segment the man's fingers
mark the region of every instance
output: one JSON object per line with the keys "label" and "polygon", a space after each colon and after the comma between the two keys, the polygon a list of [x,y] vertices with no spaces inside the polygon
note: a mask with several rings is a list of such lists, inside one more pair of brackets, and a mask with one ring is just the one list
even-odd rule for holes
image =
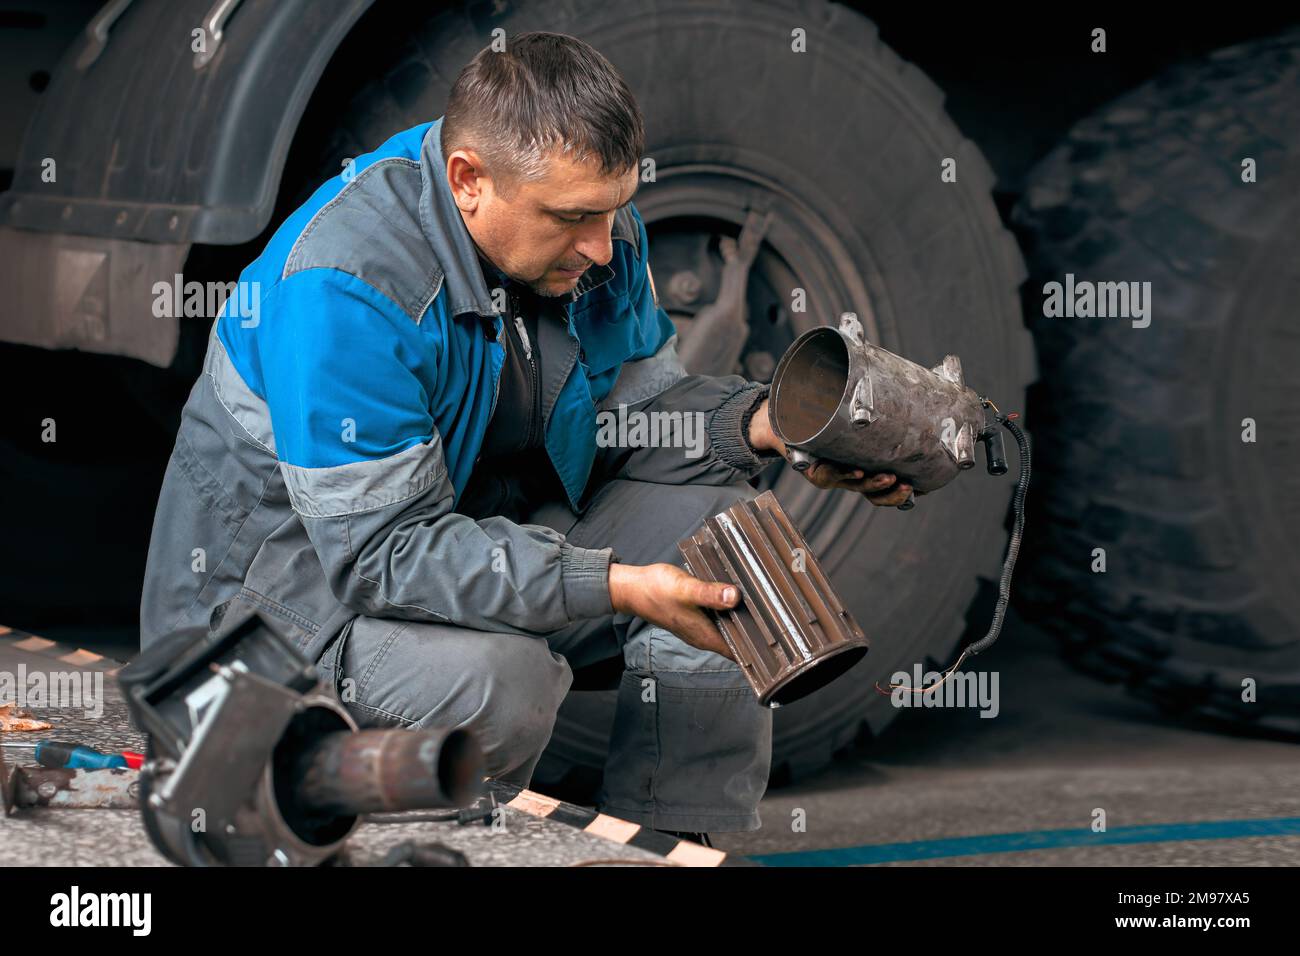
{"label": "man's fingers", "polygon": [[896,486],[897,478],[891,474],[881,474],[862,477],[861,472],[857,472],[858,477],[851,476],[834,483],[831,487],[840,488],[858,493],[867,494],[881,493]]}
{"label": "man's fingers", "polygon": [[896,484],[897,480],[893,474],[880,474],[872,476],[843,482],[841,486],[853,491],[868,494],[883,492]]}
{"label": "man's fingers", "polygon": [[734,661],[735,659],[721,634],[710,618],[700,610],[689,611],[675,633],[686,643],[696,647],[711,651]]}
{"label": "man's fingers", "polygon": [[898,480],[897,476],[891,473],[865,475],[862,469],[839,464],[826,460],[819,460],[806,474],[815,486],[825,489],[843,489],[862,494],[875,505],[886,506],[896,506],[904,503],[913,492],[911,485]]}
{"label": "man's fingers", "polygon": [[865,495],[874,505],[887,506],[896,506],[905,502],[913,490],[909,484],[900,484],[883,492]]}
{"label": "man's fingers", "polygon": [[713,609],[720,610],[734,607],[739,597],[737,586],[723,582],[707,582],[693,579],[694,585],[693,592],[689,599],[695,604]]}
{"label": "man's fingers", "polygon": [[895,475],[888,473],[866,475],[863,469],[848,465],[842,465],[826,460],[819,460],[807,473],[818,487],[831,488],[837,487],[860,492],[877,491],[889,487],[897,480]]}
{"label": "man's fingers", "polygon": [[665,589],[664,596],[682,604],[701,606],[720,610],[734,606],[739,601],[739,593],[735,585],[725,582],[703,580],[674,565],[662,564],[663,573],[669,576],[669,588]]}
{"label": "man's fingers", "polygon": [[851,480],[862,475],[862,471],[851,466],[843,466],[827,460],[819,460],[810,471],[817,478],[830,483]]}

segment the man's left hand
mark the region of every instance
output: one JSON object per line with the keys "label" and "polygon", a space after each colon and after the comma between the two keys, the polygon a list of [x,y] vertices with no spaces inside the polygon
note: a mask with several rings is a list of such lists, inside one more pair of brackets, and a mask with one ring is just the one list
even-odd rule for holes
{"label": "man's left hand", "polygon": [[[909,484],[898,482],[895,475],[888,473],[867,476],[862,469],[825,460],[819,460],[801,474],[818,488],[847,490],[862,494],[876,506],[895,506],[903,504],[914,491]],[[777,451],[789,460],[788,450],[772,430],[768,413],[769,402],[765,398],[750,419],[749,436],[750,443],[755,449]]]}
{"label": "man's left hand", "polygon": [[824,460],[819,460],[801,474],[819,489],[843,489],[863,494],[873,504],[883,506],[896,506],[905,502],[913,490],[909,484],[898,482],[895,474],[883,473],[867,476],[861,469]]}

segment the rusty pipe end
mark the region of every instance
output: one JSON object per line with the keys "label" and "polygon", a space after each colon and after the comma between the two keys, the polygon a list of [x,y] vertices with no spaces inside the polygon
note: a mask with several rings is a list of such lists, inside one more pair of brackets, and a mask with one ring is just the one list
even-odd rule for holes
{"label": "rusty pipe end", "polygon": [[474,734],[465,728],[434,728],[415,730],[396,728],[334,733],[310,742],[298,762],[295,789],[298,802],[316,812],[357,814],[461,806],[471,803],[482,789],[483,755]]}

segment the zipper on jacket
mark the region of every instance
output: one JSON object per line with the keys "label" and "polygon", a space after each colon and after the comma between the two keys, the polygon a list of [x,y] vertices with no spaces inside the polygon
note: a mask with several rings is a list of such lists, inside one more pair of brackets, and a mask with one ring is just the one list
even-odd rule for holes
{"label": "zipper on jacket", "polygon": [[533,356],[531,344],[529,339],[524,321],[520,315],[516,314],[514,318],[516,328],[529,363],[533,365]]}
{"label": "zipper on jacket", "polygon": [[494,385],[494,391],[493,400],[490,408],[488,421],[490,422],[499,398],[501,373],[498,373]]}
{"label": "zipper on jacket", "polygon": [[532,447],[537,435],[537,426],[541,408],[541,386],[538,366],[526,330],[525,324],[519,310],[519,298],[513,291],[510,296],[512,317],[527,359],[530,371],[530,382],[532,397],[532,404],[524,446],[526,448]]}
{"label": "zipper on jacket", "polygon": [[[500,388],[500,382],[504,369],[504,362],[503,367],[498,373],[495,378],[493,399],[491,405],[488,418],[489,424],[495,411],[499,396]],[[476,456],[474,464],[477,465],[482,457],[481,450]],[[496,342],[500,340],[498,335]]]}

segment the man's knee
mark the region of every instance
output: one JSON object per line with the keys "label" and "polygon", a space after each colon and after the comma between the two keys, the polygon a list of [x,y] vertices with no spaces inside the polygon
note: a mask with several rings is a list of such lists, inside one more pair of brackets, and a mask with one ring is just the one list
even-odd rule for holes
{"label": "man's knee", "polygon": [[733,661],[716,653],[687,644],[674,634],[661,627],[637,620],[624,647],[624,661],[628,672],[658,685],[729,691],[748,690],[749,684],[742,669]]}
{"label": "man's knee", "polygon": [[573,680],[567,661],[551,651],[543,639],[484,632],[449,626],[362,618],[355,622],[342,650],[340,689],[345,703],[359,722],[366,726],[463,727],[472,730],[484,752],[486,773],[496,776],[528,764],[547,746],[558,709]]}
{"label": "man's knee", "polygon": [[[543,639],[491,634],[509,639],[484,641],[469,666],[469,680],[474,686],[468,697],[481,701],[480,710],[471,720],[487,759],[486,773],[493,775],[511,770],[540,755],[550,740],[558,710],[572,684],[572,673],[565,659],[552,653]],[[429,718],[436,722],[437,710]]]}
{"label": "man's knee", "polygon": [[642,564],[664,562],[684,564],[676,543],[697,530],[705,519],[721,512],[744,500],[752,500],[760,492],[745,482],[722,485],[695,484],[669,485],[615,478],[606,483],[583,516],[566,532],[572,544],[585,547],[613,547],[625,563]]}
{"label": "man's knee", "polygon": [[750,501],[757,497],[760,491],[744,481],[725,485],[694,485],[686,486],[689,490],[689,496],[682,499],[681,515],[679,522],[683,537],[697,530],[706,518],[722,512],[743,501]]}

